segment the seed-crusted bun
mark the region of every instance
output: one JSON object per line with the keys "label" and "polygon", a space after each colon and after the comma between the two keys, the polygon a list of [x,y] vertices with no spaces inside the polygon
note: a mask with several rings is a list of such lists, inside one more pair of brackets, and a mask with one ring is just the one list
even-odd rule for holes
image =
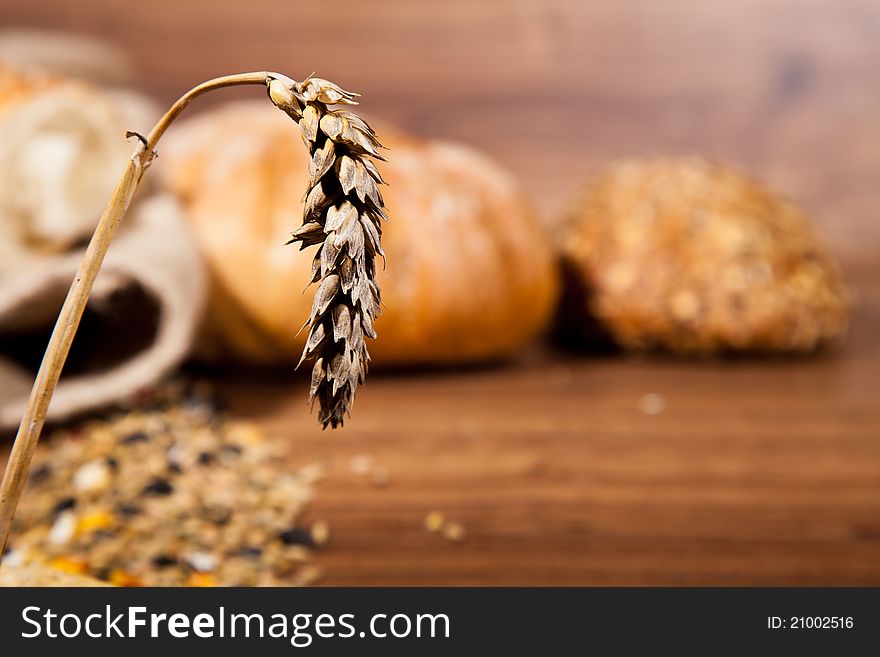
{"label": "seed-crusted bun", "polygon": [[761,184],[731,169],[696,158],[655,158],[624,161],[610,166],[586,186],[569,209],[560,239],[569,285],[563,322],[594,331],[597,326],[626,350],[663,349],[682,354],[710,354],[735,351],[760,352],[808,352],[843,339],[848,321],[848,294],[838,268],[802,212],[765,189]]}
{"label": "seed-crusted bun", "polygon": [[[509,355],[543,329],[554,309],[558,285],[552,245],[512,179],[496,165],[468,148],[446,143],[421,141],[371,121],[388,153],[380,171],[390,186],[382,188],[390,218],[382,233],[388,268],[378,262],[384,309],[376,328],[380,338],[367,344],[374,363],[399,365],[448,363],[492,359]],[[284,245],[301,222],[301,200],[307,185],[308,156],[295,125],[265,102],[242,102],[224,106],[175,127],[160,147],[162,174],[167,185],[183,200],[212,274],[214,286],[202,342],[205,356],[268,364],[287,364],[297,359],[307,332],[295,335],[309,315],[312,294],[301,293],[311,277],[312,251]]]}

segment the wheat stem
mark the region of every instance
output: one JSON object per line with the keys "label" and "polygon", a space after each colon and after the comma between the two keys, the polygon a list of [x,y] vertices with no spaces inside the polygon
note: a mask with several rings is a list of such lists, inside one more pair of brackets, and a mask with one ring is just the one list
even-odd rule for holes
{"label": "wheat stem", "polygon": [[180,97],[158,121],[149,134],[145,148],[148,152],[152,150],[170,125],[188,105],[192,100],[199,96],[214,90],[226,87],[259,84],[268,85],[271,80],[279,78],[287,79],[280,74],[261,71],[223,76],[206,81],[193,88]]}
{"label": "wheat stem", "polygon": [[157,123],[146,138],[136,135],[141,140],[123,172],[99,221],[62,307],[34,383],[0,486],[0,564],[18,503],[27,480],[31,462],[34,455],[49,405],[86,305],[94,282],[120,221],[128,208],[143,174],[155,155],[154,147],[170,125],[193,99],[207,92],[224,87],[255,84],[269,85],[273,79],[289,80],[283,75],[266,72],[252,72],[215,78],[198,85],[181,96]]}

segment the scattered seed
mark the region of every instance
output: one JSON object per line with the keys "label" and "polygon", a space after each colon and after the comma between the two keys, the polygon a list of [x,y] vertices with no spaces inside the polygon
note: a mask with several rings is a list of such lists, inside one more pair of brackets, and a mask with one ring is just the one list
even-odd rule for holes
{"label": "scattered seed", "polygon": [[311,536],[315,545],[318,546],[322,546],[326,545],[329,539],[330,532],[329,531],[329,525],[324,521],[317,521],[312,524],[311,531]]}
{"label": "scattered seed", "polygon": [[443,526],[442,534],[445,539],[451,542],[461,542],[465,540],[466,536],[466,531],[464,526],[457,522],[448,522]]}
{"label": "scattered seed", "polygon": [[166,496],[171,495],[174,491],[174,487],[166,479],[160,478],[156,478],[144,488],[142,493],[149,495],[153,495]]}
{"label": "scattered seed", "polygon": [[151,560],[152,565],[158,568],[170,567],[178,564],[178,559],[170,555],[166,554],[160,554],[155,557]]}
{"label": "scattered seed", "polygon": [[641,412],[646,415],[658,415],[663,413],[666,408],[666,400],[664,396],[658,393],[646,393],[640,397],[638,405]]}
{"label": "scattered seed", "polygon": [[76,504],[76,499],[73,497],[66,497],[58,501],[54,506],[53,511],[53,515],[61,514],[61,512],[75,508]]}
{"label": "scattered seed", "polygon": [[308,485],[312,485],[321,481],[326,478],[327,472],[327,468],[325,464],[317,462],[315,463],[308,464],[299,468],[298,473],[299,479],[304,483]]}
{"label": "scattered seed", "polygon": [[32,470],[29,476],[29,482],[33,484],[39,484],[48,479],[51,474],[51,468],[47,465],[42,465]]}
{"label": "scattered seed", "polygon": [[137,587],[145,585],[143,581],[140,577],[118,569],[110,572],[109,578],[109,582],[115,586],[124,587]]}
{"label": "scattered seed", "polygon": [[445,522],[445,518],[443,514],[438,511],[431,511],[425,516],[424,523],[425,529],[430,532],[433,533],[439,532],[442,528]]}
{"label": "scattered seed", "polygon": [[126,517],[132,517],[137,515],[141,512],[141,508],[135,505],[131,504],[123,504],[118,507],[118,511],[121,516]]}
{"label": "scattered seed", "polygon": [[310,561],[313,553],[306,547],[302,545],[293,545],[288,547],[284,555],[287,560],[294,562],[304,563]]}
{"label": "scattered seed", "polygon": [[228,523],[232,515],[232,511],[228,508],[217,506],[210,506],[205,509],[205,518],[211,523],[222,526]]}
{"label": "scattered seed", "polygon": [[134,432],[123,437],[120,442],[125,445],[131,445],[139,443],[147,442],[149,438],[146,433],[142,432]]}
{"label": "scattered seed", "polygon": [[216,577],[209,573],[193,572],[186,582],[187,586],[194,587],[216,587],[218,584]]}
{"label": "scattered seed", "polygon": [[10,568],[18,567],[24,564],[24,556],[21,552],[14,550],[8,550],[3,557],[3,565]]}
{"label": "scattered seed", "polygon": [[73,485],[75,490],[79,492],[92,492],[104,489],[109,485],[111,480],[110,471],[105,459],[88,462],[79,468],[73,476]]}
{"label": "scattered seed", "polygon": [[65,557],[58,557],[50,561],[49,565],[56,570],[69,574],[84,574],[88,572],[88,565],[85,559],[77,559]]}
{"label": "scattered seed", "polygon": [[259,558],[263,552],[260,548],[256,547],[245,547],[240,550],[238,554],[245,557],[252,558]]}
{"label": "scattered seed", "polygon": [[[265,440],[265,436],[261,429],[255,425],[247,422],[236,421],[228,424],[226,434],[229,441],[231,441],[230,447],[236,447],[232,444],[254,445],[263,443]],[[238,448],[239,454],[242,448]]]}
{"label": "scattered seed", "polygon": [[166,461],[169,467],[172,468],[176,466],[180,466],[185,458],[186,450],[184,446],[179,443],[173,443],[166,451]]}
{"label": "scattered seed", "polygon": [[371,471],[370,477],[373,484],[379,487],[387,486],[391,480],[391,475],[389,470],[383,466],[377,466]]}
{"label": "scattered seed", "polygon": [[86,533],[93,532],[104,529],[112,525],[114,521],[114,517],[110,513],[103,511],[97,511],[83,516],[76,522],[76,533]]}
{"label": "scattered seed", "polygon": [[322,570],[316,566],[312,565],[307,565],[298,572],[294,580],[294,586],[309,586],[320,580],[323,576]]}
{"label": "scattered seed", "polygon": [[242,452],[242,448],[237,445],[232,445],[228,444],[221,447],[221,453],[226,455],[235,456],[239,456]]}
{"label": "scattered seed", "polygon": [[76,528],[76,519],[73,511],[67,510],[60,513],[49,531],[47,538],[50,544],[61,545],[68,543],[73,538]]}
{"label": "scattered seed", "polygon": [[211,553],[200,551],[194,551],[185,555],[184,559],[194,570],[202,572],[207,572],[215,570],[218,564],[215,556]]}
{"label": "scattered seed", "polygon": [[352,457],[349,466],[351,473],[358,475],[367,475],[373,467],[373,461],[372,457],[366,454],[357,454]]}
{"label": "scattered seed", "polygon": [[304,545],[310,547],[314,547],[315,543],[311,534],[306,530],[302,528],[291,528],[281,533],[279,537],[285,545]]}

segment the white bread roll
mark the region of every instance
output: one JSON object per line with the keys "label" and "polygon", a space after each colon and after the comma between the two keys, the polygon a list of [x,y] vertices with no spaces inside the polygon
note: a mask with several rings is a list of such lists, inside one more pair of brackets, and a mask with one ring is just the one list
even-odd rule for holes
{"label": "white bread roll", "polygon": [[151,103],[131,94],[103,92],[85,83],[39,73],[23,73],[0,63],[0,273],[14,269],[36,256],[63,251],[90,235],[134,146],[123,137],[126,130],[147,131],[156,113]]}

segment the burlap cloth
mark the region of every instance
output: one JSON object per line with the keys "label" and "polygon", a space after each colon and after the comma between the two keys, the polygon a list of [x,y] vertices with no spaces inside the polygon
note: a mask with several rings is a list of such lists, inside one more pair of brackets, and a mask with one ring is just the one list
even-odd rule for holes
{"label": "burlap cloth", "polygon": [[[167,195],[158,195],[138,202],[131,208],[104,262],[63,375],[49,409],[48,420],[58,420],[114,402],[155,382],[182,361],[190,348],[206,297],[206,279],[196,246],[187,229],[177,202]],[[0,432],[17,427],[52,326],[82,257],[82,249],[62,254],[36,257],[0,275]]]}
{"label": "burlap cloth", "polygon": [[[152,101],[134,92],[108,88],[95,82],[125,82],[125,71],[108,70],[104,63],[113,51],[109,47],[78,38],[36,33],[0,33],[0,435],[6,434],[18,424],[37,369],[65,295],[78,268],[86,244],[134,145],[123,136],[126,130],[148,131],[160,112]],[[49,411],[49,420],[59,420],[112,403],[156,382],[187,355],[204,308],[207,279],[181,209],[174,198],[157,192],[153,171],[146,175],[103,264]]]}

